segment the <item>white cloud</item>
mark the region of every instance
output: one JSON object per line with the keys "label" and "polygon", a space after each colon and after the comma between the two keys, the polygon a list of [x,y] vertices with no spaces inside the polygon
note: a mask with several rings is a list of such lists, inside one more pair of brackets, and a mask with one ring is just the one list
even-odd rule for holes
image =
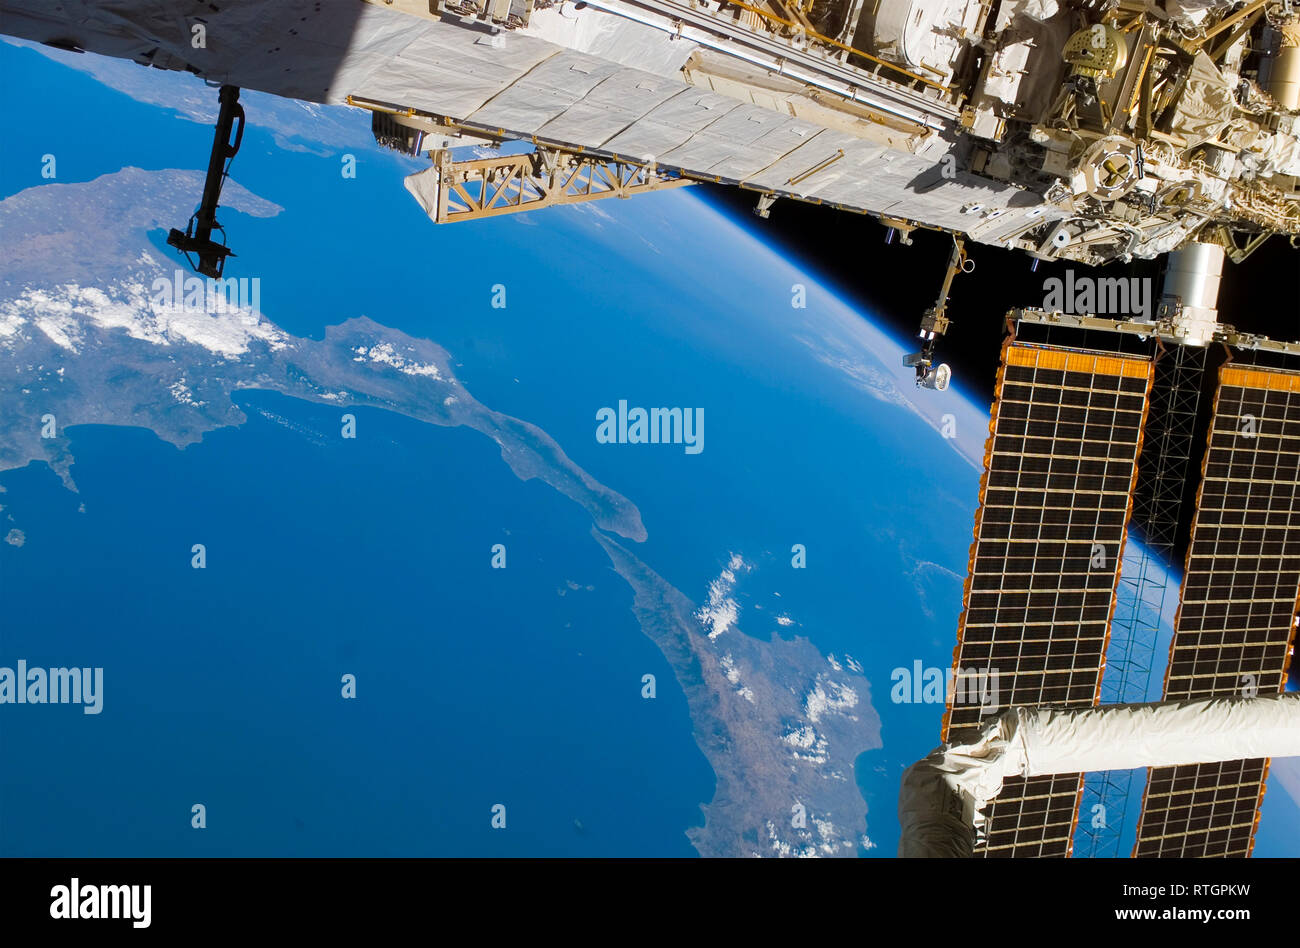
{"label": "white cloud", "polygon": [[858,705],[858,695],[853,688],[828,679],[825,675],[819,674],[813,687],[805,697],[804,704],[804,712],[810,722],[816,723],[827,713],[841,713]]}
{"label": "white cloud", "polygon": [[19,328],[28,321],[21,317],[16,312],[8,311],[0,311],[0,338],[10,337],[16,334]]}
{"label": "white cloud", "polygon": [[79,346],[82,340],[79,324],[65,313],[56,310],[44,315],[38,316],[34,319],[34,323],[51,341],[63,348],[75,353],[79,352]]}
{"label": "white cloud", "polygon": [[28,289],[17,299],[0,304],[0,325],[18,327],[24,318],[30,318],[53,342],[76,353],[87,328],[125,331],[130,337],[156,345],[195,344],[227,359],[237,359],[253,341],[261,341],[274,350],[288,347],[287,335],[249,308],[219,307],[215,300],[204,302],[204,308],[165,304],[150,297],[142,283],[131,282],[105,290],[69,284],[48,290]]}
{"label": "white cloud", "polygon": [[408,375],[417,376],[426,376],[437,380],[442,378],[436,365],[418,363],[399,354],[391,343],[383,342],[368,349],[363,346],[352,349],[358,355],[353,361],[359,362],[368,361],[389,366]]}
{"label": "white cloud", "polygon": [[736,572],[750,568],[739,554],[732,553],[728,564],[716,579],[710,583],[707,603],[696,612],[695,616],[707,630],[708,637],[712,640],[735,626],[739,616],[739,604],[730,596],[736,582]]}
{"label": "white cloud", "polygon": [[811,727],[804,724],[797,728],[789,731],[782,735],[782,740],[791,746],[806,749],[813,746],[817,738],[816,731]]}
{"label": "white cloud", "polygon": [[189,405],[194,405],[198,404],[193,397],[191,390],[185,383],[185,379],[181,378],[170,386],[169,390],[177,402]]}
{"label": "white cloud", "polygon": [[737,686],[736,693],[751,703],[755,703],[754,693],[748,686],[743,684],[741,675],[731,654],[727,652],[720,660],[725,676],[731,684]]}
{"label": "white cloud", "polygon": [[827,740],[809,725],[804,724],[790,730],[782,735],[782,741],[792,748],[792,756],[797,760],[818,764],[826,763],[829,758]]}

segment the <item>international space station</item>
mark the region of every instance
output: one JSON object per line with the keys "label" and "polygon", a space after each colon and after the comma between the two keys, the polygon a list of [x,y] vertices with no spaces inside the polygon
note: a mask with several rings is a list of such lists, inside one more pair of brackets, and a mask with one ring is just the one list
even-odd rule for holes
{"label": "international space station", "polygon": [[[1196,395],[1180,381],[1197,376],[1176,358],[1027,343],[1012,337],[1004,344],[954,658],[955,676],[992,676],[1000,682],[997,707],[951,700],[941,726],[946,745],[909,772],[900,806],[906,855],[1065,856],[1072,852],[1087,772],[1125,771],[1168,761],[1148,774],[1134,853],[1139,856],[1247,856],[1252,849],[1270,756],[1300,756],[1300,694],[1282,694],[1295,636],[1300,580],[1300,371],[1229,362],[1219,372],[1161,704],[1101,704],[1121,577],[1121,551],[1131,526],[1153,550],[1168,552],[1188,462],[1198,456],[1188,443],[1187,401]],[[1089,799],[1116,802],[1129,789],[1103,785]],[[1141,647],[1140,618],[1133,615],[1125,645]],[[1146,604],[1140,578],[1129,607]]]}
{"label": "international space station", "polygon": [[[1249,856],[1271,755],[1299,755],[1300,701],[1283,693],[1300,604],[1300,344],[1237,331],[1217,318],[1222,267],[1241,262],[1268,239],[1300,240],[1300,8],[1284,0],[321,0],[293,4],[261,0],[0,0],[0,32],[196,74],[223,89],[207,187],[191,224],[168,241],[217,276],[230,249],[213,238],[223,172],[243,136],[239,88],[369,110],[379,143],[431,161],[405,185],[435,223],[451,223],[708,182],[752,190],[760,217],[786,199],[877,217],[907,244],[918,227],[951,234],[953,247],[935,305],[920,318],[919,351],[907,357],[921,386],[944,389],[951,373],[940,361],[951,280],[968,267],[967,245],[988,245],[1085,266],[1166,256],[1164,287],[1154,313],[1123,317],[1014,308],[1008,314],[954,662],[956,676],[996,674],[1002,684],[996,707],[950,702],[941,727],[942,748],[908,774],[901,811],[907,854],[1071,855],[1086,791],[1111,806],[1125,794],[1119,771],[1149,766],[1134,856]],[[1173,554],[1184,483],[1200,481],[1161,704],[1139,705],[1115,666],[1156,664],[1140,616],[1151,582],[1120,575],[1130,529],[1153,556]],[[1206,444],[1195,438],[1207,346],[1233,355],[1218,372]],[[1118,630],[1117,606],[1127,595],[1130,619]]]}

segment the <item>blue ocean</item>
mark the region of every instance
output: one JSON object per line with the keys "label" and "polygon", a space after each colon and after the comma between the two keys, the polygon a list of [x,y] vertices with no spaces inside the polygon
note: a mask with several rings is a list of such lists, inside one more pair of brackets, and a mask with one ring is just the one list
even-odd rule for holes
{"label": "blue ocean", "polygon": [[[72,427],[74,494],[43,464],[2,474],[0,501],[29,534],[21,549],[0,544],[0,659],[105,668],[104,713],[68,707],[13,707],[0,716],[0,746],[13,767],[0,769],[0,852],[16,855],[491,855],[692,856],[684,830],[698,824],[715,782],[668,664],[634,619],[631,592],[590,535],[591,517],[538,480],[518,481],[487,437],[360,408],[355,441],[339,439],[340,410],[255,390],[236,396],[249,420],[179,451],[142,428]],[[449,349],[458,379],[486,406],[540,426],[591,476],[637,504],[650,537],[634,553],[697,602],[734,552],[751,567],[736,586],[741,629],[755,637],[805,635],[825,654],[852,655],[870,681],[884,746],[857,759],[870,856],[896,852],[898,775],[938,743],[941,708],[889,702],[892,669],[951,664],[979,478],[977,469],[907,407],[873,396],[825,355],[821,314],[845,307],[841,293],[687,190],[436,228],[400,184],[424,164],[373,147],[355,148],[356,178],[341,178],[345,150],[286,151],[258,121],[266,97],[247,96],[248,129],[231,178],[285,210],[271,219],[221,211],[234,250],[227,275],[261,277],[261,310],[288,333],[320,339],[326,327],[361,314]],[[43,184],[42,155],[57,156],[59,182],[83,182],[124,168],[200,168],[211,146],[211,128],[118,92],[29,50],[0,45],[9,139],[0,156],[0,197]],[[705,449],[597,443],[596,411],[619,403],[703,407]],[[965,442],[983,445],[988,407],[948,392]],[[38,119],[47,101],[78,101],[77,123]],[[879,329],[880,359],[897,363],[902,344]],[[171,261],[164,231],[185,221],[159,221],[152,252]],[[655,701],[640,697],[643,674],[660,682]],[[508,568],[491,569],[492,545],[506,546]],[[807,311],[791,307],[792,285],[805,285]],[[192,830],[192,805],[205,806],[207,829]],[[806,547],[808,568],[791,568],[793,545]],[[342,700],[343,675],[356,676],[357,698]],[[491,828],[494,805],[506,806],[506,831]],[[192,569],[193,545],[203,544],[207,567]],[[369,137],[367,114],[355,113],[358,140]]]}

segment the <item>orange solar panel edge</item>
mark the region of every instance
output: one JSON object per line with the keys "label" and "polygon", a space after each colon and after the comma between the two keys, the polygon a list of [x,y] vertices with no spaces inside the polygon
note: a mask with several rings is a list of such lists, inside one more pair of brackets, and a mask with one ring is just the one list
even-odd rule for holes
{"label": "orange solar panel edge", "polygon": [[1220,371],[1220,384],[1259,389],[1269,391],[1279,391],[1293,393],[1300,392],[1300,375],[1294,373],[1273,371],[1266,369],[1251,367],[1227,365]]}
{"label": "orange solar panel edge", "polygon": [[1031,344],[1019,343],[1009,340],[1010,351],[1004,351],[1004,357],[1008,365],[1023,366],[1126,377],[1140,377],[1149,373],[1150,360],[1139,356],[1127,356],[1068,350]]}

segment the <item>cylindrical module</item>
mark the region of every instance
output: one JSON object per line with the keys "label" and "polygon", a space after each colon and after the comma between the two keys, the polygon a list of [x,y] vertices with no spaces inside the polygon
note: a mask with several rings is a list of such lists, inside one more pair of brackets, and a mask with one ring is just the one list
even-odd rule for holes
{"label": "cylindrical module", "polygon": [[1251,698],[1233,697],[1132,705],[1106,705],[1081,709],[1019,709],[1015,732],[1023,758],[1018,762],[1023,776],[1130,769],[1267,757],[1300,757],[1300,694],[1277,694]]}
{"label": "cylindrical module", "polygon": [[1207,345],[1212,339],[1217,323],[1217,304],[1225,249],[1217,245],[1205,243],[1191,243],[1174,251],[1169,255],[1162,296],[1166,303],[1180,302],[1181,307],[1173,322],[1174,335],[1183,343],[1193,345]]}
{"label": "cylindrical module", "polygon": [[1198,764],[1264,757],[1300,757],[1300,694],[1291,693],[1067,709],[1011,708],[965,743],[943,745],[904,772],[899,798],[900,856],[950,857],[971,855],[977,827],[987,820],[989,803],[997,798],[1008,778]]}
{"label": "cylindrical module", "polygon": [[1267,59],[1264,85],[1269,94],[1284,108],[1294,111],[1300,109],[1300,18],[1293,18],[1279,26],[1280,44],[1278,51]]}

